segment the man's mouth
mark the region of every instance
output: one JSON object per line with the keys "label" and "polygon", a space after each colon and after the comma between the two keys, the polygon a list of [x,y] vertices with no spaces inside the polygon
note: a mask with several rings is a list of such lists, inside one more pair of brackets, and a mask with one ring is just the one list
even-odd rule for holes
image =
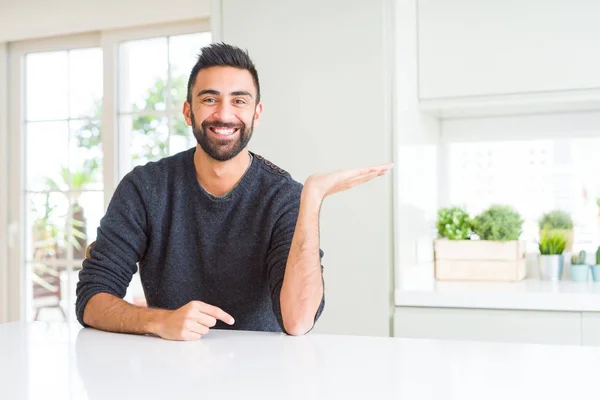
{"label": "man's mouth", "polygon": [[217,135],[222,136],[229,136],[235,133],[239,130],[239,128],[223,127],[209,127],[210,130]]}

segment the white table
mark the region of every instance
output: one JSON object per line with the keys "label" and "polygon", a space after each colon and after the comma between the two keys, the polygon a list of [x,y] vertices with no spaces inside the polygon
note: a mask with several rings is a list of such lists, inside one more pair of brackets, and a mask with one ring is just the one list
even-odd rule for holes
{"label": "white table", "polygon": [[31,323],[0,324],[0,399],[259,399],[470,399],[600,399],[600,349],[583,347],[466,342],[325,335],[310,334],[303,337],[289,337],[279,334],[246,332],[212,331],[198,342],[172,342],[153,337],[115,334],[61,324]]}

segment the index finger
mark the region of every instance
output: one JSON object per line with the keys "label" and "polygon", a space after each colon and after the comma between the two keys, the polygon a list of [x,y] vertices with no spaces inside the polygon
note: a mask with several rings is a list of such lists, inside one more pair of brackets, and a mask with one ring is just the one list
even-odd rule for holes
{"label": "index finger", "polygon": [[219,308],[200,301],[193,303],[196,305],[196,309],[201,312],[205,314],[209,315],[219,320],[220,320],[229,325],[233,325],[235,321],[233,317],[221,309]]}

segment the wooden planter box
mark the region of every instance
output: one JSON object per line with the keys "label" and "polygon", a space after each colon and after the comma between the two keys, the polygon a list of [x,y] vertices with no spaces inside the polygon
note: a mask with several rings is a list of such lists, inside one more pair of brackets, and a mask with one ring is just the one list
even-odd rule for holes
{"label": "wooden planter box", "polygon": [[525,243],[521,241],[498,242],[494,241],[472,240],[453,241],[449,240],[435,240],[435,277],[439,280],[495,281],[520,281],[526,277]]}

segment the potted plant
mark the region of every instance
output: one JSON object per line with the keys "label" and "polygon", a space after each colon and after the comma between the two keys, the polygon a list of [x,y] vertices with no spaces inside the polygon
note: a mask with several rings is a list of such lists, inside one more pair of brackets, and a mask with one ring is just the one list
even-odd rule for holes
{"label": "potted plant", "polygon": [[597,282],[600,281],[600,246],[599,246],[596,252],[595,257],[595,264],[594,264],[590,266],[591,268],[593,281]]}
{"label": "potted plant", "polygon": [[436,223],[436,227],[440,238],[444,238],[450,240],[468,240],[472,232],[471,223],[471,219],[468,213],[463,208],[457,207],[451,207],[449,208],[443,208],[439,209]]}
{"label": "potted plant", "polygon": [[505,205],[492,205],[473,220],[473,228],[474,232],[481,240],[498,241],[514,241],[518,240],[522,232],[523,220],[516,210],[509,206]]}
{"label": "potted plant", "polygon": [[589,267],[586,263],[586,253],[583,249],[577,254],[573,254],[571,258],[571,280],[579,282],[586,282],[588,279],[589,271]]}
{"label": "potted plant", "polygon": [[[519,214],[510,206],[502,205],[493,205],[471,221],[462,209],[454,209],[453,213],[449,213],[450,209],[443,209],[438,212],[438,233],[443,239],[437,240],[435,244],[435,270],[436,278],[442,280],[476,280],[499,281],[514,281],[523,279],[526,275],[526,269],[524,243],[518,240],[522,230],[523,221]],[[448,240],[451,234],[455,236],[455,240]],[[474,233],[480,240],[472,240]],[[449,215],[454,215],[459,217],[450,219]]]}
{"label": "potted plant", "polygon": [[553,232],[562,233],[566,240],[566,244],[565,251],[572,251],[573,241],[573,221],[569,213],[561,210],[556,210],[549,212],[542,215],[539,221],[540,238],[544,232]]}
{"label": "potted plant", "polygon": [[538,261],[540,272],[540,276],[545,280],[560,280],[562,276],[564,260],[563,259],[563,254],[566,244],[566,239],[563,233],[559,232],[548,232],[546,231],[542,233],[539,243],[539,249],[540,253]]}

